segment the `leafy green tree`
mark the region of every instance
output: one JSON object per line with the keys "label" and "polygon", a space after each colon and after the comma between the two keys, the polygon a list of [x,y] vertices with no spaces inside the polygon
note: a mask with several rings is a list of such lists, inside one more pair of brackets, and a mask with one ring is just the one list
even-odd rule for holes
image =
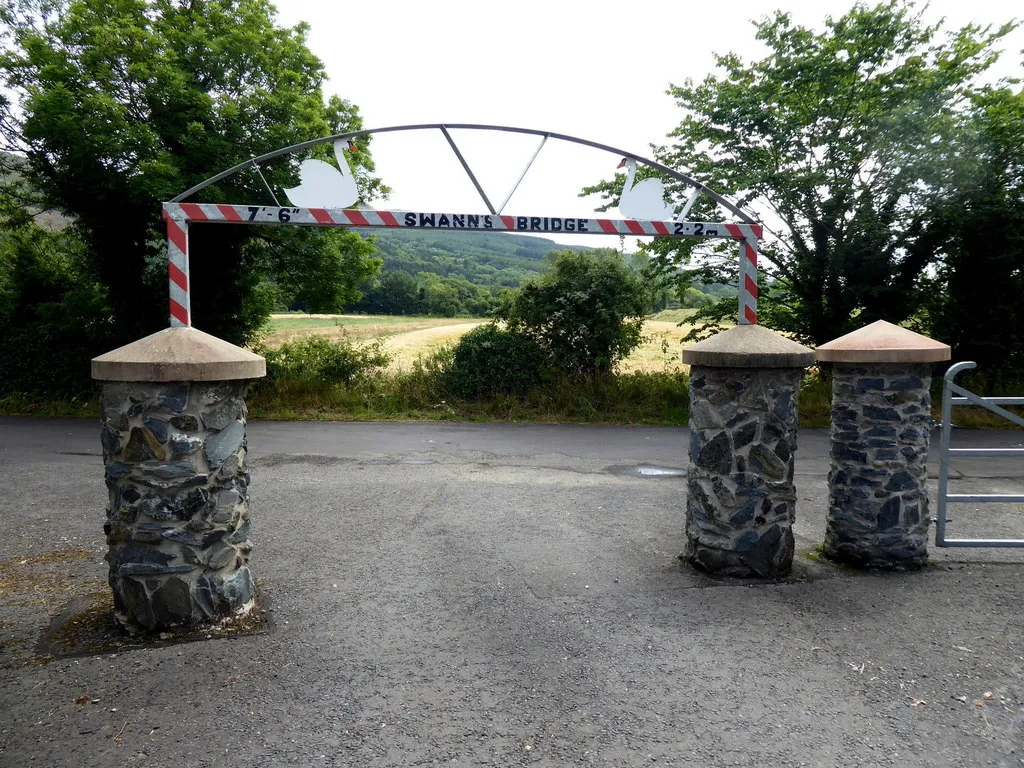
{"label": "leafy green tree", "polygon": [[714,298],[708,294],[702,292],[695,287],[691,286],[685,289],[681,302],[681,306],[685,308],[698,308],[708,306],[714,303]]}
{"label": "leafy green tree", "polygon": [[929,322],[931,334],[953,345],[955,360],[973,360],[979,364],[979,374],[990,381],[1009,380],[1018,384],[1024,374],[1024,305],[1019,294],[1024,283],[1024,91],[1007,87],[985,89],[975,96],[968,130],[956,150],[961,162],[950,180],[950,193],[934,203],[932,236],[938,243],[943,256],[929,294]]}
{"label": "leafy green tree", "polygon": [[457,289],[448,281],[436,274],[421,272],[416,276],[419,287],[419,298],[425,314],[447,317],[452,317],[458,315],[461,308]]}
{"label": "leafy green tree", "polygon": [[422,314],[446,317],[463,316],[487,317],[497,303],[493,289],[489,290],[459,277],[442,276],[432,272],[420,272],[414,277],[403,270],[386,270],[360,287],[364,296],[351,308],[363,312],[387,314]]}
{"label": "leafy green tree", "polygon": [[539,278],[526,282],[519,290],[508,295],[495,314],[506,323],[509,330],[532,339],[544,349],[555,367],[570,373],[606,373],[641,343],[643,316],[650,300],[649,291],[616,250],[582,252],[566,251],[552,252],[552,264]]}
{"label": "leafy green tree", "polygon": [[397,315],[422,313],[418,292],[418,285],[414,276],[403,270],[384,270],[361,288],[362,298],[352,307],[358,311],[374,314],[384,314]]}
{"label": "leafy green tree", "polygon": [[48,230],[38,225],[24,208],[0,197],[0,313],[0,393],[45,391],[55,396],[74,396],[90,388],[89,358],[107,351],[105,342],[110,332],[109,310],[106,305],[106,292],[98,282],[85,255],[81,240],[66,230]]}
{"label": "leafy green tree", "polygon": [[[812,343],[821,343],[881,317],[897,323],[911,316],[920,303],[922,272],[936,259],[936,242],[928,236],[929,205],[944,184],[953,159],[947,150],[959,130],[970,83],[996,59],[992,44],[1012,28],[1008,25],[995,31],[969,26],[941,39],[939,26],[925,26],[905,3],[894,1],[870,7],[859,3],[840,18],[828,18],[822,33],[795,24],[781,11],[756,25],[756,38],[770,49],[768,57],[748,63],[735,53],[716,56],[719,73],[669,89],[686,116],[670,135],[674,142],[655,151],[658,159],[737,199],[749,209],[764,212],[769,231],[760,265],[773,279],[771,290],[762,293],[762,320]],[[708,268],[675,276],[684,288],[694,280],[736,282],[736,253],[733,245],[709,252],[706,245],[658,240],[653,249],[668,272],[703,248]],[[618,180],[589,188],[615,200],[622,184]],[[690,217],[715,216],[709,201],[701,200]]]}
{"label": "leafy green tree", "polygon": [[[106,290],[119,342],[159,329],[167,322],[164,230],[159,204],[219,171],[274,148],[362,126],[356,106],[335,97],[323,100],[324,68],[306,46],[306,26],[276,27],[273,6],[263,0],[4,0],[1,6],[0,73],[14,102],[0,120],[0,148],[23,154],[43,204],[69,216],[99,280]],[[199,225],[190,229],[194,324],[233,342],[250,338],[275,302],[267,277],[289,298],[301,300],[312,310],[331,310],[358,298],[357,284],[377,268],[370,245],[351,232]],[[270,202],[258,174],[246,171],[203,191],[203,202]],[[362,140],[361,152],[351,157],[364,200],[387,191],[372,175],[373,161]],[[273,189],[295,185],[297,157],[287,157],[262,169]]]}

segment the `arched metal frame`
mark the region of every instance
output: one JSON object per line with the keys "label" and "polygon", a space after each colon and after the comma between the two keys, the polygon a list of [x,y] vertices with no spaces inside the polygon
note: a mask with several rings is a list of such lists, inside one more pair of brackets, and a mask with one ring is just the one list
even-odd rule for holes
{"label": "arched metal frame", "polygon": [[[505,126],[455,123],[436,123],[385,127],[349,132],[304,142],[270,152],[227,169],[190,188],[162,206],[168,229],[170,326],[191,326],[191,308],[189,284],[188,226],[199,222],[344,227],[383,227],[480,231],[503,231],[545,234],[568,232],[577,233],[674,237],[727,238],[739,241],[739,324],[756,324],[758,243],[764,232],[756,219],[700,182],[658,162],[612,146],[554,132]],[[490,214],[469,214],[425,212],[281,207],[259,169],[259,164],[278,157],[328,143],[377,134],[438,129],[444,135],[487,208]],[[716,222],[621,220],[593,218],[503,215],[503,210],[549,138],[586,146],[636,160],[693,189],[680,214],[683,220],[698,196],[703,193],[740,219],[740,223]],[[542,140],[500,208],[495,209],[451,135],[449,130],[483,130],[540,136]],[[185,203],[186,197],[248,168],[257,171],[276,205],[264,206]]]}

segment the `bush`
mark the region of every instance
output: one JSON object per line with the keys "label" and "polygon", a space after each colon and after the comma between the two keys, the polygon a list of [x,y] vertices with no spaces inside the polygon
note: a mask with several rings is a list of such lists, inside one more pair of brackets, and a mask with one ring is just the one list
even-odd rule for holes
{"label": "bush", "polygon": [[358,379],[383,372],[390,360],[380,340],[364,346],[357,345],[346,339],[333,341],[320,336],[310,336],[298,340],[284,343],[278,350],[264,349],[258,350],[267,360],[267,382],[294,381],[321,381],[331,384],[349,385]]}
{"label": "bush", "polygon": [[563,251],[553,253],[554,263],[540,278],[527,282],[506,300],[495,314],[507,322],[509,330],[531,338],[544,349],[552,365],[568,374],[607,373],[642,342],[641,329],[649,298],[649,292],[616,251],[584,252]]}
{"label": "bush", "polygon": [[479,326],[461,337],[454,349],[451,363],[446,376],[448,388],[454,395],[464,398],[474,398],[484,395],[508,394],[521,396],[541,380],[544,367],[544,352],[536,342],[525,336],[502,329],[493,323]]}
{"label": "bush", "polygon": [[50,232],[36,225],[26,213],[17,210],[13,215],[4,201],[0,198],[0,330],[0,396],[15,393],[64,398],[93,392],[97,388],[90,375],[90,359],[121,344],[112,341],[116,330],[111,323],[106,291],[94,278],[83,257],[84,247],[80,239],[70,230]]}

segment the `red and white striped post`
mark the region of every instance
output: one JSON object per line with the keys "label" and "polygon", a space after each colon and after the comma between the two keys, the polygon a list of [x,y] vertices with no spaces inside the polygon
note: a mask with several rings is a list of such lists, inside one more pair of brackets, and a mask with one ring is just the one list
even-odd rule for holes
{"label": "red and white striped post", "polygon": [[739,324],[757,324],[757,300],[758,296],[757,271],[758,242],[756,238],[751,237],[740,240],[739,269]]}
{"label": "red and white striped post", "polygon": [[170,327],[191,327],[191,313],[189,275],[188,232],[188,220],[177,220],[165,214],[168,233],[168,264]]}
{"label": "red and white striped post", "polygon": [[757,300],[758,296],[757,265],[759,240],[763,234],[763,226],[758,224],[737,225],[727,223],[725,227],[729,234],[739,242],[739,296],[738,325],[757,324]]}

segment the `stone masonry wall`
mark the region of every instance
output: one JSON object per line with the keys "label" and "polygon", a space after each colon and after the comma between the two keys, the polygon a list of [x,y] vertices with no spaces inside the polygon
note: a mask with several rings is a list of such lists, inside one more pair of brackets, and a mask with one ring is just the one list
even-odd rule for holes
{"label": "stone masonry wall", "polygon": [[696,367],[691,368],[690,465],[688,483],[686,531],[688,540],[685,557],[704,570],[731,576],[785,576],[791,569],[794,547],[792,525],[795,518],[794,453],[796,448],[797,400],[802,368],[759,369]]}
{"label": "stone masonry wall", "polygon": [[245,471],[247,410],[244,401],[247,381],[192,383],[105,382],[101,399],[102,441],[109,499],[105,529],[108,543],[109,579],[119,620],[126,628],[151,630],[202,623],[247,610],[252,604],[255,588],[247,565],[250,549],[247,491],[249,476]]}
{"label": "stone masonry wall", "polygon": [[930,433],[930,367],[923,364],[836,364],[834,369],[829,510],[824,552],[831,558],[861,567],[897,569],[922,565],[927,561],[927,538],[930,521],[928,501],[926,465]]}

